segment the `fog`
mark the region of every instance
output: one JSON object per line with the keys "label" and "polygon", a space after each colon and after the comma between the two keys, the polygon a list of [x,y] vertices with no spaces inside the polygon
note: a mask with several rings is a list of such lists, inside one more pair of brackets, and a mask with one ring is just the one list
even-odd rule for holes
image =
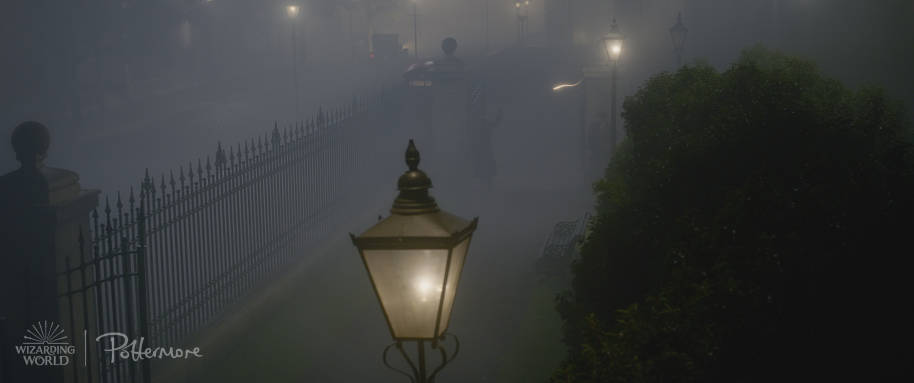
{"label": "fog", "polygon": [[[579,81],[582,68],[606,66],[606,57],[599,44],[614,18],[626,42],[618,69],[618,105],[654,74],[677,69],[670,31],[679,13],[688,30],[682,63],[704,62],[723,70],[745,49],[758,43],[816,61],[824,72],[854,86],[880,86],[910,109],[914,106],[914,27],[914,2],[903,0],[618,0],[530,1],[527,37],[520,41],[514,0],[299,0],[297,13],[289,12],[290,1],[202,0],[106,1],[7,0],[0,5],[0,126],[7,137],[22,120],[43,122],[52,133],[47,165],[78,172],[82,188],[102,190],[102,198],[138,189],[147,169],[156,178],[216,156],[217,145],[232,146],[311,119],[317,112],[385,96],[385,107],[397,118],[370,120],[371,129],[351,138],[372,152],[368,163],[377,165],[346,176],[377,182],[373,187],[359,183],[352,202],[335,210],[335,229],[291,266],[266,282],[183,342],[205,342],[209,358],[161,368],[189,381],[260,381],[331,381],[402,381],[382,365],[379,355],[390,340],[384,318],[356,250],[345,234],[358,234],[390,214],[408,140],[414,138],[440,207],[459,216],[480,219],[460,285],[450,330],[462,337],[461,355],[440,373],[440,381],[537,381],[546,379],[564,355],[559,320],[550,302],[530,303],[567,288],[567,280],[542,283],[533,266],[556,222],[576,220],[593,209],[592,183],[601,175],[609,156],[589,155],[580,109],[586,104],[588,116],[609,107],[582,103],[582,89],[553,92],[555,83]],[[422,97],[411,96],[403,75],[409,66],[442,57],[442,39],[457,39],[456,55],[465,65],[468,90],[475,86],[486,94],[490,121],[500,108],[504,115],[491,133],[492,186],[471,175],[475,155],[447,148],[448,136],[428,136],[428,120],[447,126],[450,116],[467,112],[457,101],[423,119]],[[385,59],[370,37],[374,34],[397,34],[403,53]],[[0,145],[0,171],[6,173],[20,167],[10,145]],[[624,137],[623,123],[619,117],[619,136]]]}

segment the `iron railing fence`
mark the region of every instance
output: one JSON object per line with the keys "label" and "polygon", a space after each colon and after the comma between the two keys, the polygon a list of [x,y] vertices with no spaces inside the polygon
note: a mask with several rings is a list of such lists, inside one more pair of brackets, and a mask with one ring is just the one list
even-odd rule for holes
{"label": "iron railing fence", "polygon": [[194,333],[223,314],[229,306],[288,263],[316,246],[333,231],[334,218],[355,192],[366,189],[374,179],[370,160],[377,148],[377,139],[386,135],[379,130],[392,128],[390,106],[383,92],[370,100],[354,99],[350,105],[328,111],[320,110],[311,119],[282,129],[276,124],[268,134],[230,146],[217,145],[216,153],[154,178],[147,171],[138,189],[106,199],[101,214],[97,209],[91,213],[88,244],[80,232],[80,260],[68,260],[58,276],[67,287],[61,295],[62,324],[86,340],[86,349],[79,362],[73,364],[66,380],[76,382],[149,382],[151,365],[117,357],[113,362],[105,348],[110,345],[94,341],[99,335],[111,332],[122,333],[130,339],[144,338],[143,348],[181,347]]}
{"label": "iron railing fence", "polygon": [[[132,360],[132,354],[125,358],[115,349],[135,339],[145,339],[149,336],[147,322],[146,260],[145,217],[142,198],[139,202],[131,194],[126,208],[119,196],[113,209],[107,201],[101,219],[96,209],[91,216],[91,257],[87,256],[87,245],[84,235],[85,228],[80,227],[78,235],[79,259],[64,258],[64,270],[58,272],[59,285],[65,286],[60,295],[61,319],[76,349],[64,373],[64,382],[151,382],[149,360]],[[124,347],[123,351],[132,352],[134,347]]]}
{"label": "iron railing fence", "polygon": [[179,170],[159,177],[158,182],[147,174],[140,188],[148,207],[148,274],[150,342],[154,344],[181,344],[185,337],[209,322],[230,304],[329,233],[327,215],[346,197],[345,183],[361,170],[364,150],[356,137],[371,132],[369,123],[355,123],[357,118],[371,112],[369,105],[355,100],[351,105],[326,113],[320,110],[313,119],[282,130],[277,126],[267,135],[225,148],[220,143],[215,154]]}

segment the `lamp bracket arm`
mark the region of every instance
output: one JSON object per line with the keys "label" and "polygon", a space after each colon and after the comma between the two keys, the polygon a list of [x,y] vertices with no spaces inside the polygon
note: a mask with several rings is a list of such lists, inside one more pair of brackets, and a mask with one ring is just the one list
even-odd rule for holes
{"label": "lamp bracket arm", "polygon": [[454,339],[455,346],[453,352],[448,356],[446,351],[444,347],[438,342],[433,343],[433,348],[437,348],[440,352],[442,360],[441,364],[431,373],[428,379],[428,383],[434,383],[436,375],[448,364],[455,359],[459,352],[460,348],[460,344],[459,340],[457,336],[453,334],[445,332],[440,339],[445,340],[448,335]]}
{"label": "lamp bracket arm", "polygon": [[[382,354],[382,360],[384,364],[387,368],[405,376],[409,379],[411,383],[416,383],[416,379],[413,377],[418,376],[418,371],[415,365],[403,349],[400,341],[389,344],[384,350]],[[395,346],[406,361],[412,371],[412,374],[398,368],[391,366],[388,360],[388,352],[390,348]]]}

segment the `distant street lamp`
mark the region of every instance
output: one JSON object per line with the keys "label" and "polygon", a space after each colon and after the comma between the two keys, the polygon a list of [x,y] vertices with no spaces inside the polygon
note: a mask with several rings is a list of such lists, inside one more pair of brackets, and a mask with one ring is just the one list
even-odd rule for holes
{"label": "distant street lamp", "polygon": [[518,24],[518,42],[521,43],[525,41],[527,34],[527,25],[529,10],[530,0],[515,1],[515,8]]}
{"label": "distant street lamp", "polygon": [[300,7],[294,4],[286,6],[286,11],[292,22],[292,33],[291,37],[292,49],[292,60],[293,82],[295,97],[295,119],[297,120],[300,118],[299,113],[299,86],[297,70],[298,62],[297,56],[296,21],[300,11]]}
{"label": "distant street lamp", "polygon": [[484,53],[488,54],[489,50],[489,0],[485,0],[484,11]]}
{"label": "distant street lamp", "polygon": [[418,39],[417,6],[418,0],[412,0],[413,5],[414,33],[414,52],[415,58],[418,58],[418,44],[419,46]]}
{"label": "distant street lamp", "polygon": [[623,49],[624,36],[620,32],[615,19],[613,19],[611,25],[610,32],[606,34],[602,40],[603,45],[607,55],[608,63],[611,67],[611,104],[610,133],[610,144],[613,151],[616,146],[616,115],[617,71],[618,63],[621,57]]}
{"label": "distant street lamp", "polygon": [[[394,342],[385,348],[382,357],[385,366],[410,377],[411,381],[421,383],[432,382],[438,372],[459,353],[459,342],[454,335],[446,332],[461,274],[478,218],[468,221],[439,209],[433,197],[427,194],[432,182],[425,173],[417,168],[420,158],[414,143],[410,139],[406,154],[408,169],[398,180],[399,196],[395,199],[390,215],[357,237],[350,234],[352,241],[358,249],[386,318]],[[392,347],[396,348],[409,365],[411,372],[392,367],[387,360],[387,353]],[[429,374],[426,369],[425,353],[428,340],[432,351],[439,351],[443,362]],[[402,346],[403,341],[416,341],[418,345],[418,363],[414,363]],[[455,340],[455,349],[449,356],[440,343],[449,335]]]}
{"label": "distant street lamp", "polygon": [[669,30],[672,40],[677,62],[677,68],[682,65],[682,59],[686,37],[688,30],[682,22],[681,16],[681,12],[677,14],[677,23]]}

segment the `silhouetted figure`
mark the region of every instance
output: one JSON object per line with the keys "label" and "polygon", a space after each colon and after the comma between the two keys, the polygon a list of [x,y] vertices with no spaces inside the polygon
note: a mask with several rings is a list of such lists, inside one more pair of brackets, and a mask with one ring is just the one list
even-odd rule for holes
{"label": "silhouetted figure", "polygon": [[497,168],[494,154],[493,135],[496,128],[501,122],[503,115],[501,108],[498,109],[494,119],[490,120],[488,117],[487,102],[485,94],[481,89],[477,88],[473,92],[470,107],[470,127],[469,131],[474,167],[474,171],[475,177],[485,182],[489,190],[493,188],[493,183]]}
{"label": "silhouetted figure", "polygon": [[[0,340],[4,347],[3,353],[11,352],[12,345],[20,343],[26,327],[38,321],[57,321],[57,285],[52,232],[55,216],[49,207],[49,178],[44,163],[50,143],[50,137],[47,128],[38,122],[28,121],[17,126],[10,139],[21,168],[0,177],[0,261],[0,317],[6,317],[6,339]],[[26,367],[20,357],[6,358],[13,381],[56,381],[59,371],[52,368]]]}
{"label": "silhouetted figure", "polygon": [[445,55],[444,57],[434,61],[438,71],[453,71],[462,72],[464,68],[464,61],[454,55],[458,46],[456,39],[449,37],[442,40],[441,48]]}
{"label": "silhouetted figure", "polygon": [[49,133],[46,127],[38,122],[29,121],[19,124],[15,129],[11,138],[11,143],[16,153],[17,159],[21,164],[20,168],[0,177],[0,191],[5,208],[14,209],[6,212],[12,212],[28,206],[48,204],[48,187],[46,179],[41,173],[50,143]]}

